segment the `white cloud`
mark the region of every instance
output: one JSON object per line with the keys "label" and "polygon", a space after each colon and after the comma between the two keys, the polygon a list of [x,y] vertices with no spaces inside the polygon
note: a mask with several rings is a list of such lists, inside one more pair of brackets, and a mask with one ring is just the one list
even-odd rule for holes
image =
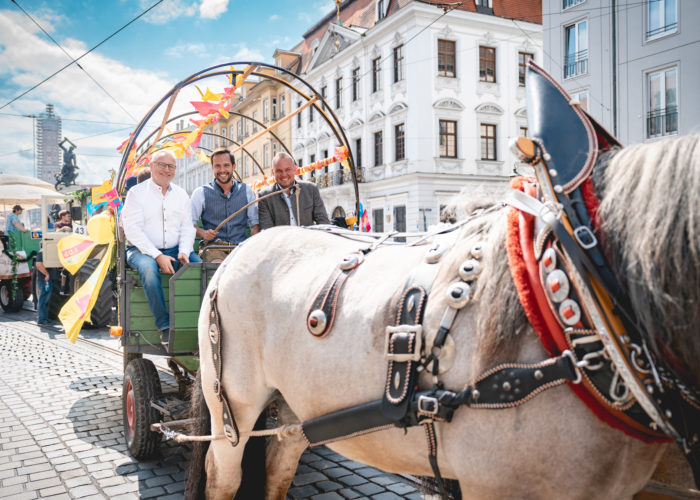
{"label": "white cloud", "polygon": [[235,62],[240,60],[245,61],[264,61],[265,59],[262,53],[257,50],[251,49],[244,45],[234,54],[233,59]]}
{"label": "white cloud", "polygon": [[[179,17],[192,17],[197,11],[197,6],[194,2],[186,0],[166,0],[150,11],[147,15],[143,17],[144,20],[153,24],[163,24]],[[140,8],[145,9],[152,5],[152,0],[140,0]]]}
{"label": "white cloud", "polygon": [[269,17],[269,21],[276,21],[280,19],[280,16],[278,14],[274,14]]}
{"label": "white cloud", "polygon": [[175,45],[168,48],[163,52],[170,57],[180,58],[186,56],[194,56],[201,57],[207,55],[207,49],[205,45],[201,43],[182,43]]}
{"label": "white cloud", "polygon": [[[120,130],[123,126],[114,123],[135,123],[79,69],[74,64],[0,112],[0,171],[7,173],[33,173],[32,119],[4,114],[9,113],[20,115],[38,114],[43,112],[47,103],[53,104],[57,114],[63,118],[63,135],[76,143],[77,162],[80,168],[78,182],[83,183],[99,183],[107,177],[109,169],[118,169],[121,159],[116,149],[133,128]],[[18,18],[9,11],[0,11],[0,105],[39,82],[68,62],[68,58],[54,45],[35,32],[27,31],[27,22],[18,22]],[[172,87],[175,82],[164,75],[130,67],[121,62],[94,52],[81,59],[81,65],[123,106],[136,118],[141,119]],[[193,110],[188,101],[200,99],[194,86],[187,86],[181,92],[170,116]],[[85,44],[77,40],[58,40],[74,58],[86,50]],[[139,139],[145,138],[147,132],[159,125],[167,101],[152,118]],[[220,91],[227,83],[222,76],[200,83],[201,89],[208,85],[214,91]],[[104,124],[69,120],[69,118],[113,123]],[[200,50],[199,44],[192,44],[191,50]],[[248,56],[259,56],[249,50]]]}
{"label": "white cloud", "polygon": [[227,11],[228,4],[228,0],[203,0],[199,8],[200,16],[206,19],[216,19],[220,15]]}

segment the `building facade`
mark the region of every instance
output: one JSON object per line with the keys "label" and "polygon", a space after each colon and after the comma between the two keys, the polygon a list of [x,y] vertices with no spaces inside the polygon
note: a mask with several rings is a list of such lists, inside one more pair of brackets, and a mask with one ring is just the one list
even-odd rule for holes
{"label": "building facade", "polygon": [[61,172],[62,162],[62,151],[59,145],[62,135],[62,126],[60,117],[56,115],[52,104],[47,104],[45,111],[36,117],[35,143],[36,159],[37,177],[42,180],[52,183],[56,182],[55,175]]}
{"label": "building facade", "polygon": [[563,86],[571,96],[579,99],[584,107],[624,144],[643,142],[670,135],[697,132],[700,127],[700,97],[696,90],[700,75],[700,34],[695,23],[700,22],[700,2],[680,0],[543,0],[544,51],[549,56],[544,58],[544,66]]}
{"label": "building facade", "polygon": [[[423,1],[345,0],[336,14],[327,16],[304,35],[304,41],[291,50],[300,54],[301,75],[327,102],[345,130],[361,178],[360,199],[369,213],[374,231],[423,231],[446,216],[443,210],[454,196],[465,190],[470,193],[504,191],[517,165],[508,150],[509,139],[528,132],[525,105],[524,70],[528,57],[541,62],[540,2],[515,2],[480,0],[447,12]],[[339,143],[315,110],[307,109],[292,122],[292,146],[297,163],[305,165],[330,156]],[[307,176],[316,180],[331,217],[355,212],[355,195],[348,176],[337,163]],[[513,11],[515,3],[523,12]],[[301,107],[301,99],[291,105]]]}

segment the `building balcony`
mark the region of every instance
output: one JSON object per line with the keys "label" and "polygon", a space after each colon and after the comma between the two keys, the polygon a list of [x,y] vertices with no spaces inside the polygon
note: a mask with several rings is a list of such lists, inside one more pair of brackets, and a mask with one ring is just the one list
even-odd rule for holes
{"label": "building balcony", "polygon": [[647,138],[660,137],[660,136],[676,134],[678,131],[678,110],[677,106],[670,106],[670,107],[653,110],[647,113]]}
{"label": "building balcony", "polygon": [[588,72],[588,50],[583,50],[572,55],[567,55],[565,59],[564,70],[564,78],[569,78],[580,75],[587,74]]}
{"label": "building balcony", "polygon": [[[330,187],[343,185],[348,183],[352,184],[353,180],[351,172],[345,168],[341,170],[317,175],[315,182],[321,190],[322,189]],[[357,168],[356,171],[358,182],[363,182],[363,168]]]}

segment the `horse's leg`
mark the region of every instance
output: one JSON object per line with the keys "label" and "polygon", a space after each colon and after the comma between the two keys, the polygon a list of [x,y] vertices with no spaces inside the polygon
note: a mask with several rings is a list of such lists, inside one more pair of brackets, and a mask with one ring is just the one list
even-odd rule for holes
{"label": "horse's leg", "polygon": [[[239,442],[235,447],[226,439],[220,439],[212,441],[206,456],[206,499],[233,499],[241,486],[244,455],[247,444],[252,441],[247,437],[241,437]],[[239,431],[248,431],[253,429],[263,407],[263,403],[257,407],[237,405],[231,400],[234,415]],[[216,413],[218,404],[212,408],[212,434],[223,434],[223,426],[220,412]],[[261,492],[265,483],[256,486],[248,483],[248,478],[246,478],[247,488],[254,488]]]}
{"label": "horse's leg", "polygon": [[[270,499],[284,499],[290,484],[294,477],[300,457],[308,445],[301,435],[297,434],[292,436],[285,437],[280,440],[274,437],[269,440],[266,452],[266,465],[267,477],[265,498]],[[299,421],[284,400],[280,398],[277,402],[278,408],[278,425],[287,425]]]}

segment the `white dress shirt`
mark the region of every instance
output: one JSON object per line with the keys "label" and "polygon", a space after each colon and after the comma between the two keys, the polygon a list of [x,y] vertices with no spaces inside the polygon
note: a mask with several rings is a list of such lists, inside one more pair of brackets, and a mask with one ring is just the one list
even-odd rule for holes
{"label": "white dress shirt", "polygon": [[143,182],[138,184],[128,191],[123,210],[121,215],[125,234],[130,244],[137,247],[141,252],[154,258],[161,254],[161,250],[175,247],[179,248],[178,252],[188,256],[193,250],[193,245],[196,231],[191,222],[190,201],[185,190],[174,184],[170,184],[164,196],[161,187],[154,183],[151,178]]}
{"label": "white dress shirt", "polygon": [[[282,195],[287,205],[289,210],[290,222],[289,226],[297,226],[297,222],[292,207],[291,199],[291,195],[287,192],[283,192]],[[297,190],[297,187],[293,188]]]}

